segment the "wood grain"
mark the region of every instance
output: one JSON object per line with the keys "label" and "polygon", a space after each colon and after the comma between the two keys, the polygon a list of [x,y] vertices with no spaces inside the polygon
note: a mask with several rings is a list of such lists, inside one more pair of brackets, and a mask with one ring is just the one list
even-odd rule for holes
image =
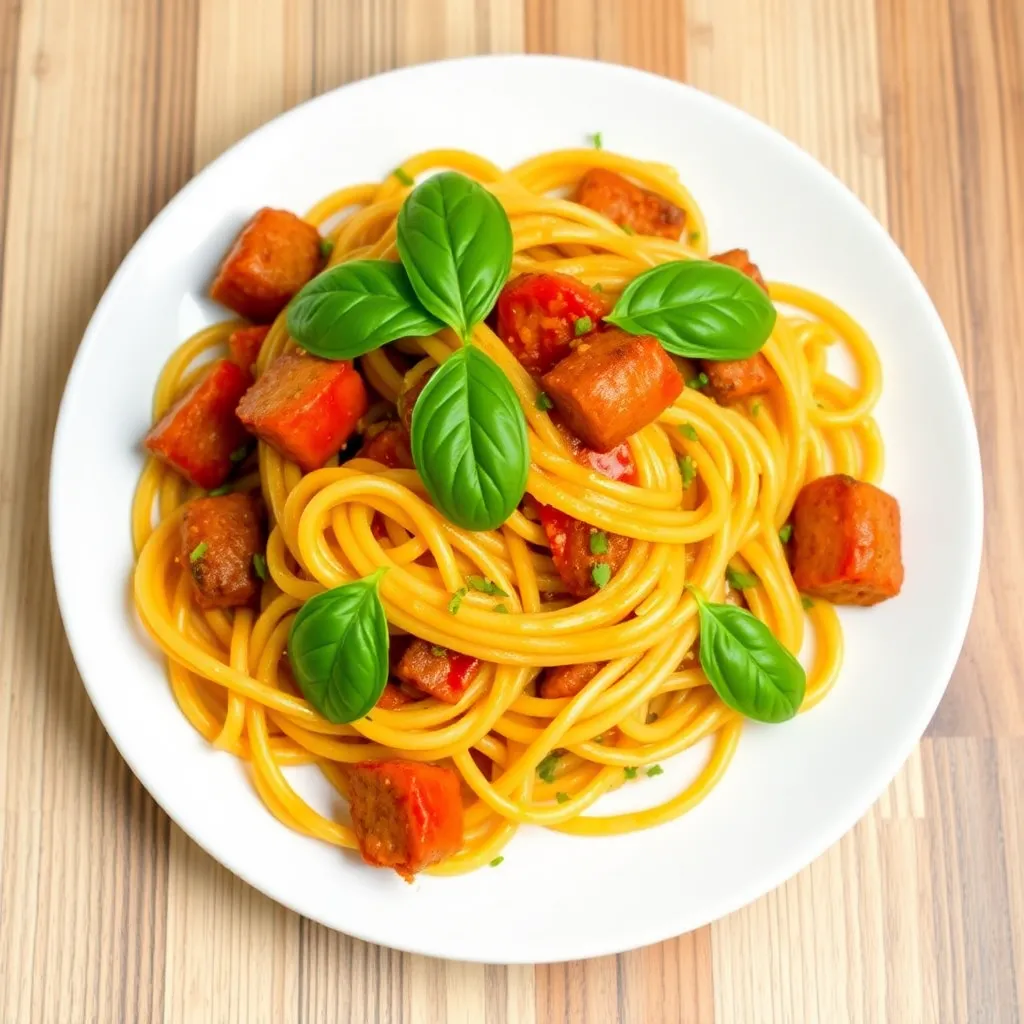
{"label": "wood grain", "polygon": [[[0,10],[0,505],[0,1022],[344,1021],[353,1024],[671,1024],[675,1022],[1017,1022],[1024,1000],[1024,643],[1016,610],[1024,593],[1024,542],[1019,523],[1024,473],[1018,427],[1024,384],[1024,191],[1024,9],[1017,0],[178,0],[1,0]],[[187,178],[253,127],[325,89],[397,66],[459,54],[523,50],[557,52],[630,64],[691,82],[753,112],[807,148],[852,187],[894,234],[927,285],[955,342],[975,404],[986,475],[987,544],[977,610],[954,682],[918,752],[872,811],[823,857],[774,893],[714,925],[658,946],[583,963],[509,968],[449,963],[400,954],[333,933],[273,904],[222,869],[172,826],[127,770],[92,711],[67,651],[50,583],[45,526],[45,468],[61,387],[90,312],[132,241]]]}

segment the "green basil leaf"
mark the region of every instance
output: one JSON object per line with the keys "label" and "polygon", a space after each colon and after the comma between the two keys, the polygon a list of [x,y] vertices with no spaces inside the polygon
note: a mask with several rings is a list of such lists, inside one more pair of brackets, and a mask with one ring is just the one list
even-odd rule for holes
{"label": "green basil leaf", "polygon": [[508,518],[523,497],[530,462],[525,418],[513,387],[496,363],[481,351],[470,346],[453,353],[434,373],[417,400],[412,425],[412,452],[414,463],[435,506],[454,524],[472,530],[496,529]]}
{"label": "green basil leaf", "polygon": [[414,189],[401,207],[397,223],[397,243],[400,256],[416,294],[424,307],[455,330],[463,340],[467,339],[473,327],[487,316],[509,275],[512,257],[512,232],[508,218],[500,202],[479,184],[456,172],[444,172],[428,179]]}
{"label": "green basil leaf", "polygon": [[320,274],[303,288],[288,307],[287,320],[288,332],[298,345],[314,355],[333,360],[353,359],[401,337],[419,337],[436,333],[445,326],[422,308],[401,264],[382,260],[359,260],[340,264]]}
{"label": "green basil leaf", "polygon": [[666,262],[639,275],[626,288],[606,320],[633,334],[649,334],[657,338],[668,351],[686,357],[719,360],[743,359],[754,355],[770,336],[776,319],[776,311],[768,296],[748,277],[732,267],[704,260]]}
{"label": "green basil leaf", "polygon": [[389,671],[389,637],[384,609],[378,591],[379,581],[385,570],[381,569],[361,580],[340,586],[309,599],[298,611],[289,633],[288,654],[294,676],[304,696],[325,719],[334,723],[347,723],[363,717],[374,707],[386,683]]}
{"label": "green basil leaf", "polygon": [[766,625],[745,609],[729,604],[711,604],[694,591],[698,603],[700,622],[700,659],[702,668],[723,702],[743,715],[761,722],[776,723],[790,719],[796,714],[804,698],[806,683],[805,671],[799,661],[779,642]]}

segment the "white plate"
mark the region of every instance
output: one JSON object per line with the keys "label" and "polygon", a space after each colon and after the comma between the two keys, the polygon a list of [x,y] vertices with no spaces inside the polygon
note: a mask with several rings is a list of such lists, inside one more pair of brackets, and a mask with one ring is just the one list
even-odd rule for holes
{"label": "white plate", "polygon": [[[107,731],[135,773],[170,816],[215,858],[269,896],[317,921],[367,940],[438,956],[495,962],[549,961],[612,953],[679,934],[726,914],[781,883],[838,839],[868,808],[908,755],[939,702],[962,645],[976,588],[982,533],[982,485],[976,434],[960,370],[937,313],[901,252],[858,200],[808,155],[754,119],[700,92],[636,70],[560,58],[515,56],[465,59],[406,69],[351,85],[308,102],[248,136],[199,174],[162,212],[127,256],[95,312],[68,381],[54,441],[50,502],[53,565],[62,614],[77,665]],[[748,246],[769,278],[807,285],[835,299],[864,324],[881,350],[886,386],[877,414],[888,447],[885,485],[901,501],[907,583],[900,598],[873,609],[843,612],[847,658],[836,689],[817,709],[782,727],[748,727],[722,784],[695,811],[661,828],[616,838],[582,839],[523,829],[507,850],[504,865],[455,879],[422,878],[412,887],[331,847],[290,833],[265,811],[236,759],[211,749],[191,728],[172,701],[163,661],[147,643],[129,605],[129,513],[154,384],[165,358],[188,334],[224,315],[203,294],[216,265],[244,220],[262,204],[302,210],[341,185],[377,179],[416,151],[443,146],[470,148],[506,165],[549,149],[577,146],[598,129],[611,149],[675,165],[707,214],[713,249]],[[662,800],[689,770],[685,758],[659,778],[619,791],[615,800]],[[324,802],[327,793],[311,777],[301,787]]]}

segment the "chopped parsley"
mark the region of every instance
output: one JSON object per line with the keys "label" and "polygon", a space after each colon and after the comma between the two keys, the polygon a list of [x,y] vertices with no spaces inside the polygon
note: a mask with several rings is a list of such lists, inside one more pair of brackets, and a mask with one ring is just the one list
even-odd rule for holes
{"label": "chopped parsley", "polygon": [[688,440],[696,442],[698,439],[698,435],[696,430],[690,423],[685,423],[680,426],[679,429],[683,436]]}
{"label": "chopped parsley", "polygon": [[207,493],[207,497],[217,497],[227,495],[231,490],[230,485],[225,484],[215,489],[211,490]]}
{"label": "chopped parsley", "polygon": [[739,570],[729,565],[726,571],[726,577],[727,581],[734,590],[749,589],[756,587],[760,584],[760,580],[755,574]]}
{"label": "chopped parsley", "polygon": [[590,316],[584,316],[577,319],[574,324],[574,333],[577,338],[589,332],[593,329],[593,322]]}
{"label": "chopped parsley", "polygon": [[535,402],[536,408],[541,411],[547,411],[553,408],[553,403],[549,397],[545,392],[539,392]]}
{"label": "chopped parsley", "polygon": [[321,256],[324,260],[329,260],[335,246],[335,244],[333,240],[329,238],[321,238],[319,244],[319,248]]}
{"label": "chopped parsley", "polygon": [[678,462],[684,488],[690,486],[696,478],[697,474],[696,464],[690,455],[678,456]]}
{"label": "chopped parsley", "polygon": [[248,445],[243,445],[231,452],[229,458],[232,463],[239,463],[245,460],[249,451]]}
{"label": "chopped parsley", "polygon": [[255,553],[252,558],[252,562],[254,570],[258,578],[262,581],[266,581],[268,577],[267,561],[264,555],[259,553]]}
{"label": "chopped parsley", "polygon": [[409,187],[414,184],[414,180],[402,167],[398,167],[393,172],[393,176],[404,186]]}
{"label": "chopped parsley", "polygon": [[507,606],[503,603],[499,603],[492,608],[493,612],[508,614],[509,612]]}
{"label": "chopped parsley", "polygon": [[805,610],[809,610],[814,607],[814,602],[810,598],[805,595],[801,595],[801,602],[802,606]]}
{"label": "chopped parsley", "polygon": [[709,382],[709,379],[706,373],[700,372],[697,376],[686,382],[688,387],[696,390],[700,390],[707,386]]}
{"label": "chopped parsley", "polygon": [[467,587],[462,587],[454,593],[448,604],[447,609],[449,613],[453,615],[457,614],[463,599],[467,593]]}
{"label": "chopped parsley", "polygon": [[591,576],[593,582],[598,588],[602,588],[607,585],[611,578],[611,567],[606,563],[600,563],[592,567]]}
{"label": "chopped parsley", "polygon": [[659,775],[663,774],[663,768],[659,765],[655,764],[646,770],[646,775],[649,777],[655,777]]}
{"label": "chopped parsley", "polygon": [[627,224],[623,224],[625,225],[621,225],[623,231],[628,235],[636,235],[636,230]]}
{"label": "chopped parsley", "polygon": [[761,408],[762,402],[758,400],[752,403],[751,410],[751,415],[755,417],[759,415]]}
{"label": "chopped parsley", "polygon": [[497,867],[502,864],[505,858],[501,855],[500,855],[491,860],[489,866],[493,868]]}
{"label": "chopped parsley", "polygon": [[788,543],[792,535],[793,528],[791,523],[787,523],[781,527],[778,534],[780,542],[784,544]]}
{"label": "chopped parsley", "polygon": [[562,791],[556,793],[556,801],[560,804],[570,801],[570,795]]}
{"label": "chopped parsley", "polygon": [[208,544],[206,541],[202,541],[191,551],[189,557],[190,563],[194,563],[203,558],[207,552],[208,548]]}
{"label": "chopped parsley", "polygon": [[603,293],[604,289],[603,290],[603,285],[599,282],[594,285],[592,289],[595,292],[599,293]]}
{"label": "chopped parsley", "polygon": [[436,644],[431,646],[430,650],[433,655],[439,657],[447,656],[448,652],[448,649],[442,646]]}
{"label": "chopped parsley", "polygon": [[624,767],[624,775],[627,780],[631,780],[636,778],[638,773],[638,768],[634,766]]}
{"label": "chopped parsley", "polygon": [[691,231],[688,235],[688,242],[692,244],[698,243],[701,239],[701,235],[700,231]]}
{"label": "chopped parsley", "polygon": [[608,550],[608,542],[607,535],[604,531],[596,530],[590,534],[589,541],[590,553],[596,555],[606,554]]}
{"label": "chopped parsley", "polygon": [[470,575],[465,578],[466,582],[471,589],[489,595],[493,596],[508,597],[507,593],[486,577],[479,575]]}
{"label": "chopped parsley", "polygon": [[603,135],[601,131],[598,131],[591,134],[590,138],[595,149],[603,149]]}
{"label": "chopped parsley", "polygon": [[548,753],[539,763],[536,768],[536,775],[543,781],[547,783],[553,783],[557,764],[562,755],[562,751],[557,749]]}

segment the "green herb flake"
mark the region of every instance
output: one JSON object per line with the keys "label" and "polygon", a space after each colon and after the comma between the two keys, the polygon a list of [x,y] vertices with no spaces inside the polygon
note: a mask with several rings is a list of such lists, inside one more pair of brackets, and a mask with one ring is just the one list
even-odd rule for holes
{"label": "green herb flake", "polygon": [[690,455],[678,456],[678,462],[682,480],[683,487],[689,487],[696,478],[697,474],[696,464]]}
{"label": "green herb flake", "polygon": [[636,778],[638,773],[638,768],[634,766],[624,767],[624,775],[627,780],[632,780]]}
{"label": "green herb flake", "polygon": [[535,401],[535,407],[540,411],[547,411],[553,408],[553,403],[548,395],[544,392],[539,392]]}
{"label": "green herb flake", "polygon": [[655,777],[659,775],[663,774],[663,768],[659,765],[655,764],[646,770],[646,775],[649,777]]}
{"label": "green herb flake", "polygon": [[254,570],[258,578],[262,581],[268,580],[268,571],[266,558],[263,554],[257,553],[252,556],[252,562]]}
{"label": "green herb flake", "polygon": [[576,338],[589,333],[593,328],[593,322],[590,316],[584,316],[577,319],[574,324],[574,331]]}
{"label": "green herb flake", "polygon": [[231,492],[231,485],[225,484],[217,488],[207,492],[207,497],[218,497],[226,495]]}
{"label": "green herb flake", "polygon": [[592,289],[595,292],[599,293],[603,293],[604,289],[603,290],[603,285],[599,282],[594,285]]}
{"label": "green herb flake", "polygon": [[507,593],[486,577],[479,575],[470,575],[465,578],[469,587],[474,590],[492,596],[508,597]]}
{"label": "green herb flake", "polygon": [[229,458],[232,463],[239,463],[245,460],[249,452],[249,449],[247,445],[243,445],[231,452]]}
{"label": "green herb flake", "polygon": [[784,544],[788,543],[792,535],[793,528],[791,523],[787,523],[781,527],[778,534],[780,542]]}
{"label": "green herb flake", "polygon": [[685,423],[680,426],[679,429],[683,436],[687,439],[694,442],[698,441],[698,435],[696,430],[690,423]]}
{"label": "green herb flake", "polygon": [[555,773],[558,762],[562,755],[561,750],[553,750],[546,755],[539,763],[536,768],[536,775],[543,781],[547,783],[552,783],[555,777]]}
{"label": "green herb flake", "polygon": [[813,608],[814,604],[813,600],[805,595],[801,595],[801,602],[802,606],[805,610],[809,610]]}
{"label": "green herb flake", "polygon": [[414,180],[402,167],[398,167],[393,171],[393,175],[403,186],[410,187],[414,185]]}
{"label": "green herb flake", "polygon": [[335,244],[333,240],[325,237],[320,239],[319,248],[321,257],[325,260],[329,260],[335,247]]}
{"label": "green herb flake", "polygon": [[189,559],[190,563],[195,563],[204,557],[208,550],[208,544],[206,541],[202,541],[189,553]]}
{"label": "green herb flake", "polygon": [[607,535],[604,531],[596,530],[590,534],[589,545],[591,554],[597,555],[606,554],[608,551],[608,542]]}
{"label": "green herb flake", "polygon": [[634,228],[627,224],[623,224],[625,225],[621,225],[622,230],[628,235],[632,236],[636,234],[636,232]]}
{"label": "green herb flake", "polygon": [[601,131],[598,131],[591,134],[590,138],[593,146],[596,149],[603,149],[603,135]]}
{"label": "green herb flake", "polygon": [[605,587],[611,579],[611,568],[609,564],[605,563],[600,563],[592,567],[591,576],[593,582],[599,589]]}
{"label": "green herb flake", "polygon": [[709,379],[706,373],[700,372],[698,375],[687,382],[687,387],[697,390],[701,390],[707,386],[709,382]]}
{"label": "green herb flake", "polygon": [[570,798],[569,794],[560,791],[556,793],[556,799],[557,803],[562,804],[568,802]]}
{"label": "green herb flake", "polygon": [[762,405],[761,401],[758,400],[752,403],[751,410],[751,415],[755,417],[759,415]]}
{"label": "green herb flake", "polygon": [[445,657],[448,653],[448,649],[442,646],[436,644],[431,646],[430,650],[433,655],[439,657]]}
{"label": "green herb flake", "polygon": [[450,614],[455,615],[459,610],[463,599],[467,593],[467,587],[462,587],[454,593],[448,604],[447,609]]}
{"label": "green herb flake", "polygon": [[701,241],[701,235],[700,231],[691,231],[688,235],[688,242],[691,244],[695,244]]}
{"label": "green herb flake", "polygon": [[760,580],[755,574],[739,570],[729,565],[726,572],[726,579],[730,586],[735,590],[751,589],[760,585]]}
{"label": "green herb flake", "polygon": [[504,603],[500,603],[496,605],[490,610],[497,613],[508,614],[509,610]]}
{"label": "green herb flake", "polygon": [[489,867],[495,868],[501,865],[505,858],[500,855],[493,859],[490,863]]}

